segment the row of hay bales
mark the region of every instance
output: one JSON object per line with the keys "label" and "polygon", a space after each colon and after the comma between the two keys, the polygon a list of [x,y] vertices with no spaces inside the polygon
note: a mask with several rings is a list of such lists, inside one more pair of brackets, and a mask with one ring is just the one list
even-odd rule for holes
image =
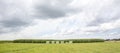
{"label": "row of hay bales", "polygon": [[57,44],[68,43],[73,43],[73,41],[65,41],[61,40],[63,41],[46,41],[46,44]]}
{"label": "row of hay bales", "polygon": [[57,43],[55,44],[60,43],[86,43],[99,42],[104,42],[104,39],[75,39],[63,40],[38,40],[28,39],[30,40],[26,39],[18,39],[20,40],[15,40],[12,42],[17,43]]}

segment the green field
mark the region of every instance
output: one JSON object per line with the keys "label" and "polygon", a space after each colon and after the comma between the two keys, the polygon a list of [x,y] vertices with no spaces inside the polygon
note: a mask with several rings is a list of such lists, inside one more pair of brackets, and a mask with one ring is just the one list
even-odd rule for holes
{"label": "green field", "polygon": [[82,43],[68,44],[44,44],[30,43],[1,43],[0,46],[0,53],[120,53],[120,42],[102,42],[104,43],[100,42],[102,43]]}

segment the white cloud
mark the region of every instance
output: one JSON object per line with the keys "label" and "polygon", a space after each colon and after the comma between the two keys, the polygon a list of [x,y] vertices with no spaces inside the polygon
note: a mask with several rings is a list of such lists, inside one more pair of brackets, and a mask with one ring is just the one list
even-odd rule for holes
{"label": "white cloud", "polygon": [[[119,4],[120,2],[119,2],[115,0],[70,0],[72,1],[66,0],[67,1],[63,0],[62,1],[54,0],[24,0],[16,1],[10,0],[9,2],[7,1],[3,1],[7,3],[0,5],[0,7],[2,6],[3,8],[0,9],[0,21],[1,21],[5,21],[3,22],[0,23],[0,29],[3,28],[0,31],[1,33],[5,31],[9,31],[13,30],[14,27],[8,28],[10,27],[5,27],[1,24],[9,25],[5,23],[9,21],[12,22],[10,23],[18,27],[20,26],[23,27],[20,31],[16,31],[8,33],[2,33],[4,34],[0,35],[0,39],[13,39],[30,38],[45,39],[49,38],[50,39],[66,39],[73,38],[71,39],[78,38],[104,38],[108,37],[105,35],[108,35],[112,33],[114,33],[115,34],[108,38],[120,38],[118,34],[119,34],[118,31],[120,30],[115,30],[120,28],[120,15],[119,17],[120,9],[118,2]],[[14,17],[14,15],[17,15],[17,19],[19,18],[20,20],[21,21],[17,23],[27,23],[25,22],[29,23],[28,26],[22,25],[13,24],[13,22],[17,22],[19,20],[15,21],[16,19],[10,19]],[[40,18],[36,18],[35,13],[36,10],[43,10],[38,13],[41,13],[36,15],[41,15],[41,16],[37,16]],[[41,8],[39,9],[35,9],[36,5],[37,5]],[[7,4],[12,4],[8,7],[3,7],[5,5],[9,5]],[[7,11],[1,11],[5,9],[7,9]],[[5,18],[4,15],[7,15],[8,17]],[[1,13],[5,12],[3,16],[3,14]],[[5,37],[6,35],[7,37],[7,38]],[[6,21],[3,20],[8,20]],[[11,26],[10,24],[9,26]],[[13,4],[15,5],[12,5]],[[8,9],[9,8],[11,9]],[[79,12],[76,12],[77,11]],[[7,13],[8,12],[10,13]],[[42,18],[41,17],[42,15]],[[21,22],[22,21],[24,22]]]}

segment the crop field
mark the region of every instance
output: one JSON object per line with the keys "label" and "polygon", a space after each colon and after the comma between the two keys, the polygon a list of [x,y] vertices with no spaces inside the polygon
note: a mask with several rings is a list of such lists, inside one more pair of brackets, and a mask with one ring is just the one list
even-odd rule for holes
{"label": "crop field", "polygon": [[120,53],[120,42],[103,42],[99,43],[81,43],[67,44],[46,44],[32,43],[1,43],[0,46],[0,53]]}

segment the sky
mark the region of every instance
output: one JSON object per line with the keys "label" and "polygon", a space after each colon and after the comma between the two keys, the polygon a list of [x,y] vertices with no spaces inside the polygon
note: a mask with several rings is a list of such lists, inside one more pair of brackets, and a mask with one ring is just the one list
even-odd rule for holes
{"label": "sky", "polygon": [[111,39],[116,38],[120,38],[120,9],[120,0],[0,0],[0,40],[5,40],[24,39],[73,39],[94,38]]}

